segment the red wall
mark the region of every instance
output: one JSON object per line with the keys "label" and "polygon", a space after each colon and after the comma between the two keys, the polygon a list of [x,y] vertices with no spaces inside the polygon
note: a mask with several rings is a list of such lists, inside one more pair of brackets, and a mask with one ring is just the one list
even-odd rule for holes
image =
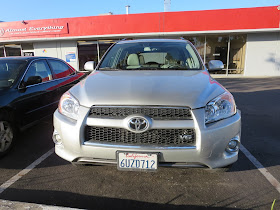
{"label": "red wall", "polygon": [[[171,12],[165,13],[150,13],[138,14],[120,15],[98,16],[83,17],[54,19],[25,21],[24,25],[21,21],[13,22],[4,22],[0,23],[0,41],[8,40],[25,39],[45,38],[56,37],[89,36],[100,35],[128,34],[141,33],[174,32],[184,31],[187,32],[197,31],[234,30],[265,29],[274,29],[279,28],[280,11],[278,11],[277,7],[262,7],[254,8],[232,9],[197,11]],[[68,29],[61,32],[46,33],[40,32],[35,34],[17,35],[16,34],[10,35],[5,34],[1,36],[1,28],[2,32],[10,28],[15,29],[19,29],[25,27],[40,27],[55,26],[57,25],[63,25]]]}

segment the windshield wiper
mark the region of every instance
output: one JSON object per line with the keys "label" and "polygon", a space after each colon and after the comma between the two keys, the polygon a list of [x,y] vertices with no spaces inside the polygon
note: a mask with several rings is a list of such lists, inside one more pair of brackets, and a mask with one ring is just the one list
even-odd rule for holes
{"label": "windshield wiper", "polygon": [[137,68],[125,69],[126,70],[165,70],[161,68],[149,67],[139,67],[141,68]]}
{"label": "windshield wiper", "polygon": [[96,70],[109,71],[116,71],[123,70],[125,69],[121,69],[107,67],[101,68],[100,68]]}

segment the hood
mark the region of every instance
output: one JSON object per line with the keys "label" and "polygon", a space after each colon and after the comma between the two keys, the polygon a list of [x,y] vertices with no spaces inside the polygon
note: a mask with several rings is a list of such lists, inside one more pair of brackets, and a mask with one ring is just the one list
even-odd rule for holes
{"label": "hood", "polygon": [[221,94],[225,91],[224,87],[210,77],[209,73],[205,70],[193,71],[142,71],[128,71],[97,71],[92,73],[84,80],[73,87],[70,91],[73,96],[77,98],[82,106],[90,107],[93,105],[150,105],[183,106],[188,106],[192,108],[198,108],[203,107],[212,99]]}

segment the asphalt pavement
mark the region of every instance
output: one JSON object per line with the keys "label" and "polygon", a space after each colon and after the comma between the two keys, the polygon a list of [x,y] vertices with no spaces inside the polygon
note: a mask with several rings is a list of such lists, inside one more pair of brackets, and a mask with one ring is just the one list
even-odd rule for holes
{"label": "asphalt pavement", "polygon": [[[270,209],[273,202],[276,198],[274,209],[280,209],[280,193],[275,187],[248,158],[244,153],[240,152],[238,161],[229,172],[221,173],[203,169],[160,168],[156,173],[118,171],[115,166],[97,166],[75,167],[53,153],[26,174],[21,174],[23,170],[47,152],[53,148],[52,135],[53,128],[52,119],[49,118],[22,133],[11,153],[0,159],[0,186],[5,183],[20,172],[19,178],[0,194],[0,199],[4,200],[0,205],[0,209],[19,208],[39,209],[47,207],[42,205],[52,206],[54,209],[63,207],[87,209]],[[238,107],[242,112],[242,144],[276,181],[280,182],[280,137],[279,133],[280,109],[280,78],[225,78],[217,80],[233,93]],[[42,204],[37,206],[32,204]]]}

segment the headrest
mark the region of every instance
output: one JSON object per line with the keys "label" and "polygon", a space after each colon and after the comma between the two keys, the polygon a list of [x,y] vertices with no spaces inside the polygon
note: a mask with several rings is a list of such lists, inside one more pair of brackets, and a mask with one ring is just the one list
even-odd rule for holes
{"label": "headrest", "polygon": [[130,66],[139,66],[139,59],[137,54],[130,54],[128,57],[127,61],[127,65]]}
{"label": "headrest", "polygon": [[142,65],[146,64],[145,63],[144,56],[143,55],[139,55],[139,63]]}

